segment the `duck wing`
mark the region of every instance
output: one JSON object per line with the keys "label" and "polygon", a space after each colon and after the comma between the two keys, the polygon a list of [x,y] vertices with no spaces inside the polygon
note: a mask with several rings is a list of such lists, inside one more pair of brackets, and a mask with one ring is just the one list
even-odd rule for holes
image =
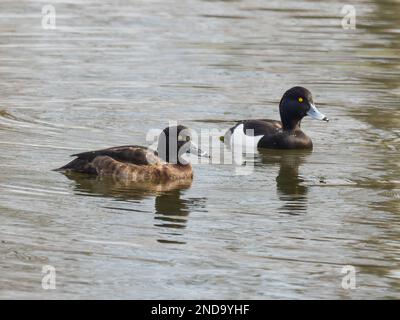
{"label": "duck wing", "polygon": [[251,122],[247,125],[251,126],[255,126],[254,127],[255,132],[257,129],[258,134],[254,134],[257,135],[262,134],[266,132],[268,130],[273,130],[273,132],[276,132],[276,129],[282,129],[282,122],[277,120],[265,119],[260,119],[256,120],[247,120],[247,122]]}
{"label": "duck wing", "polygon": [[249,130],[253,130],[254,132],[254,136],[264,135],[275,134],[278,130],[282,128],[282,124],[280,121],[267,119],[260,119],[256,120],[247,120],[243,121],[244,127],[244,131]]}
{"label": "duck wing", "polygon": [[127,164],[144,165],[148,165],[163,162],[163,160],[158,157],[157,152],[146,147],[131,145],[126,146],[121,146],[98,150],[74,154],[72,156],[76,158],[64,166],[55,170],[60,171],[68,170],[86,173],[96,173],[96,169],[91,165],[95,158],[103,156],[109,157],[116,161]]}
{"label": "duck wing", "polygon": [[279,121],[267,119],[259,119],[255,120],[246,120],[240,121],[234,126],[227,131],[224,137],[224,142],[231,145],[231,140],[232,136],[242,135],[245,137],[260,137],[276,134],[278,130],[282,129],[282,123]]}

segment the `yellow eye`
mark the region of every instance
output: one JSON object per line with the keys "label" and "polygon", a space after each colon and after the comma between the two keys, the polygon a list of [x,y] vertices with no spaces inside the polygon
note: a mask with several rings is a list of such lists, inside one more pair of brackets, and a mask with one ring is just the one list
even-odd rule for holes
{"label": "yellow eye", "polygon": [[300,103],[303,102],[303,98],[301,97],[299,97],[298,100]]}

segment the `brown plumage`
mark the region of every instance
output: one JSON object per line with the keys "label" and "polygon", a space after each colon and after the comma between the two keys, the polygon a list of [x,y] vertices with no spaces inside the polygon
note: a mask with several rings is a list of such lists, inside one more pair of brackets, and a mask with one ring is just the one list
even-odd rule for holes
{"label": "brown plumage", "polygon": [[[193,176],[192,166],[189,163],[183,162],[179,156],[179,149],[183,147],[192,152],[194,151],[198,154],[203,154],[200,150],[195,148],[191,142],[187,127],[182,126],[178,126],[164,129],[160,136],[158,146],[158,152],[145,147],[137,146],[122,146],[105,149],[73,154],[77,158],[55,171],[76,172],[90,174],[101,176],[107,176],[119,179],[140,182],[159,182],[171,180],[191,180]],[[169,147],[171,142],[176,141],[173,147]],[[176,159],[175,163],[172,162]]]}

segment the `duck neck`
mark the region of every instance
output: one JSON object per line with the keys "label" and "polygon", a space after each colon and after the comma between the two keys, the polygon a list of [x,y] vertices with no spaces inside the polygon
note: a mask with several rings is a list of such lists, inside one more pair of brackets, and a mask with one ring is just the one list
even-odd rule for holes
{"label": "duck neck", "polygon": [[301,119],[287,119],[283,117],[281,117],[283,128],[283,130],[288,131],[293,131],[300,130]]}
{"label": "duck neck", "polygon": [[295,106],[285,104],[285,101],[283,97],[280,102],[279,107],[280,115],[283,128],[284,131],[295,131],[300,129],[300,125],[302,118],[302,116],[297,112],[296,111]]}
{"label": "duck neck", "polygon": [[163,160],[168,163],[176,166],[185,167],[190,166],[190,163],[186,162],[184,163],[180,162],[179,155],[171,152],[171,155],[170,153],[170,149],[168,148],[165,150],[159,147],[158,146],[157,152],[158,156]]}
{"label": "duck neck", "polygon": [[181,168],[191,168],[191,164],[189,163],[183,163],[177,162],[179,163],[174,164],[174,166]]}

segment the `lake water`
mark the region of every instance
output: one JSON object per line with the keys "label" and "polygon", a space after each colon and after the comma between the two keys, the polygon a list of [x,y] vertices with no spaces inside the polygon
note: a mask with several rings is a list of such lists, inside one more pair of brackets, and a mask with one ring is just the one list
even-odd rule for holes
{"label": "lake water", "polygon": [[[342,3],[335,1],[163,1],[78,1],[51,1],[56,9],[56,30],[43,29],[41,23],[43,1],[0,1],[0,298],[66,298],[209,299],[400,298],[400,54],[400,1],[353,0],[357,15],[355,31],[342,29]],[[146,136],[149,129],[163,129],[173,120],[195,129],[228,129],[236,120],[255,118],[279,118],[278,103],[284,91],[295,85],[305,86],[313,93],[316,104],[331,120],[328,124],[305,118],[301,127],[314,141],[314,152],[265,151],[256,155],[253,174],[239,176],[230,164],[194,164],[195,177],[192,184],[169,190],[145,188],[82,177],[68,177],[50,170],[66,163],[72,153],[125,144],[149,145]],[[51,264],[56,270],[56,290],[42,289],[42,267]],[[356,289],[344,289],[342,268],[349,265],[356,269]]]}

